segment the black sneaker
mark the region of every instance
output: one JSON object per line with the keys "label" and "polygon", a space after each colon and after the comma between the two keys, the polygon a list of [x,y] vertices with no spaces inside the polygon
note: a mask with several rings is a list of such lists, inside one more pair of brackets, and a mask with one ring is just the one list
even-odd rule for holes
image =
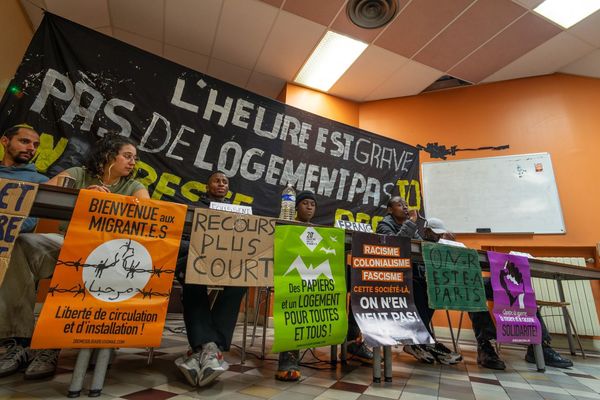
{"label": "black sneaker", "polygon": [[352,357],[352,359],[355,359],[367,364],[373,364],[373,352],[367,346],[364,341],[358,343],[354,341],[347,344],[347,351]]}
{"label": "black sneaker", "polygon": [[477,363],[483,367],[496,370],[505,370],[506,366],[504,362],[500,359],[493,347],[489,341],[478,342],[477,353]]}
{"label": "black sneaker", "polygon": [[444,345],[442,343],[436,342],[435,345],[425,345],[425,346],[429,353],[433,355],[439,363],[446,365],[454,365],[461,361],[463,357],[461,354],[452,351]]}
{"label": "black sneaker", "polygon": [[37,351],[36,355],[27,368],[24,375],[24,379],[41,379],[55,375],[60,349],[45,349]]}
{"label": "black sneaker", "polygon": [[411,355],[416,359],[422,362],[429,364],[433,364],[435,361],[435,357],[430,353],[425,345],[406,345],[403,347],[403,351]]}
{"label": "black sneaker", "polygon": [[27,368],[31,361],[32,357],[30,349],[17,344],[16,345],[16,341],[0,359],[0,377],[4,377],[23,370]]}
{"label": "black sneaker", "polygon": [[298,381],[301,377],[301,372],[299,366],[299,351],[297,350],[295,351],[288,351],[279,353],[279,358],[278,369],[275,376],[276,380],[291,382]]}
{"label": "black sneaker", "polygon": [[[563,357],[551,347],[548,345],[543,345],[543,349],[544,361],[547,366],[559,368],[568,368],[573,366],[573,362],[569,359]],[[529,345],[526,352],[525,360],[530,363],[535,363],[534,349],[533,345]]]}

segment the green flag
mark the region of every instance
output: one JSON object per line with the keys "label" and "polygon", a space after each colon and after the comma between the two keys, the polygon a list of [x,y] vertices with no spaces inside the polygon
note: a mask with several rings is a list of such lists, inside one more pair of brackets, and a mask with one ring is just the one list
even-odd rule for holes
{"label": "green flag", "polygon": [[477,251],[471,249],[426,242],[422,242],[422,248],[423,258],[427,272],[427,280],[429,307],[433,309],[442,309],[466,311],[487,311],[486,298]]}
{"label": "green flag", "polygon": [[346,270],[344,260],[344,231],[337,228],[325,228],[287,225],[289,226],[276,226],[274,250],[274,317],[275,331],[272,351],[277,352],[342,343],[345,339],[347,328],[346,301]]}

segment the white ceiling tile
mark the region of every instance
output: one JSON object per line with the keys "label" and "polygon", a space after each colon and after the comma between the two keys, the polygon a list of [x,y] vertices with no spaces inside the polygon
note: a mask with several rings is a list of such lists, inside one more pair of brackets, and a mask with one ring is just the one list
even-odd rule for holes
{"label": "white ceiling tile", "polygon": [[534,9],[536,7],[544,1],[545,0],[513,0],[513,2],[514,2],[521,5],[530,10]]}
{"label": "white ceiling tile", "polygon": [[209,64],[208,71],[208,75],[224,81],[242,88],[246,87],[250,74],[250,70],[224,61],[213,58],[211,58]]}
{"label": "white ceiling tile", "polygon": [[34,30],[36,30],[40,24],[43,18],[44,13],[42,9],[48,9],[43,0],[20,0],[21,4],[25,10],[32,24]]}
{"label": "white ceiling tile", "polygon": [[107,3],[107,0],[86,0],[84,6],[81,0],[46,0],[47,9],[51,12],[78,23],[91,28],[106,26],[110,25],[110,21]]}
{"label": "white ceiling tile", "polygon": [[290,81],[293,79],[323,35],[326,29],[326,27],[295,15],[281,10],[267,40],[256,65],[255,69],[263,73]]}
{"label": "white ceiling tile", "polygon": [[222,0],[205,0],[201,1],[193,0],[166,0],[165,23],[165,42],[180,48],[207,55],[210,54],[216,31],[223,2]]}
{"label": "white ceiling tile", "polygon": [[592,77],[600,78],[600,49],[599,49],[576,61],[562,68],[559,72],[563,72],[576,75],[580,75]]}
{"label": "white ceiling tile", "polygon": [[571,33],[588,42],[592,44],[596,47],[600,47],[600,11],[598,11],[593,14],[575,25],[567,31]]}
{"label": "white ceiling tile", "polygon": [[113,28],[113,37],[130,44],[134,46],[144,50],[157,55],[162,56],[162,51],[163,45],[161,42],[137,35],[117,28]]}
{"label": "white ceiling tile", "polygon": [[272,98],[277,98],[281,92],[286,82],[285,80],[260,73],[261,72],[254,71],[250,77],[246,89],[264,96]]}
{"label": "white ceiling tile", "polygon": [[208,69],[208,64],[209,60],[208,56],[196,53],[168,45],[165,45],[164,52],[164,57],[172,61],[199,72],[206,73]]}
{"label": "white ceiling tile", "polygon": [[365,99],[369,101],[415,95],[418,94],[436,80],[444,74],[440,71],[414,61],[410,61],[404,65]]}
{"label": "white ceiling tile", "polygon": [[356,101],[362,101],[404,64],[409,61],[407,58],[374,45],[370,45],[347,71],[334,85],[327,93]]}
{"label": "white ceiling tile", "polygon": [[248,69],[253,69],[261,50],[278,12],[276,8],[257,0],[225,0],[217,32],[212,55],[214,57]]}
{"label": "white ceiling tile", "polygon": [[562,67],[580,58],[594,50],[592,46],[567,32],[563,32],[522,56],[485,79],[481,82],[492,82],[511,79],[548,74],[555,72]]}
{"label": "white ceiling tile", "polygon": [[160,41],[163,41],[164,7],[164,0],[109,0],[110,13],[114,27],[152,39]]}

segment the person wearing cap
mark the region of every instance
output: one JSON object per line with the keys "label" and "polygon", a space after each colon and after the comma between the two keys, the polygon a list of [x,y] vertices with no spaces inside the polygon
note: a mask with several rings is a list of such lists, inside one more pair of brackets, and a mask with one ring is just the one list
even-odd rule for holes
{"label": "person wearing cap", "polygon": [[[189,239],[181,242],[176,271],[176,276],[183,288],[182,297],[184,322],[191,352],[175,360],[175,364],[192,386],[206,386],[227,370],[230,366],[224,359],[221,351],[229,351],[242,298],[248,289],[244,287],[226,286],[220,291],[211,309],[207,285],[185,284],[185,272],[189,247]],[[215,171],[209,177],[207,183],[207,192],[199,201],[198,206],[202,208],[209,208],[211,202],[230,203],[226,196],[229,190],[229,180],[223,172]]]}
{"label": "person wearing cap", "polygon": [[[417,222],[418,218],[418,214],[416,210],[409,210],[406,201],[398,196],[394,196],[388,201],[387,208],[387,214],[384,218],[377,226],[376,233],[380,234],[407,237],[412,239],[423,240],[423,238],[419,235]],[[437,342],[433,345],[429,344],[419,345],[405,345],[403,349],[406,353],[410,354],[418,360],[429,364],[433,363],[437,360],[440,364],[451,365],[458,363],[463,358],[460,354],[453,352],[441,343]],[[434,336],[431,331],[430,322],[434,311],[428,307],[427,286],[425,270],[425,266],[421,264],[413,263],[413,292],[415,305],[422,321],[433,338]],[[439,230],[439,226],[433,229]]]}
{"label": "person wearing cap", "polygon": [[[472,328],[477,341],[477,360],[478,364],[485,368],[500,370],[504,370],[506,367],[505,363],[499,357],[490,341],[496,339],[496,329],[489,311],[468,312],[472,324]],[[544,358],[546,365],[562,368],[567,368],[573,365],[572,361],[563,357],[559,354],[550,346],[551,338],[541,315],[538,310],[537,316],[540,322],[542,330],[542,341]],[[436,218],[428,218],[425,224],[425,228],[424,239],[433,242],[437,242],[441,239],[454,240],[454,236],[445,226],[443,220]],[[490,278],[484,278],[484,286],[487,300],[493,300],[493,292]],[[525,358],[526,362],[535,363],[535,359],[533,351],[533,346],[529,344]]]}
{"label": "person wearing cap", "polygon": [[[44,183],[48,181],[48,177],[37,172],[35,164],[30,163],[40,143],[40,136],[30,125],[24,124],[20,124],[9,128],[5,131],[0,139],[4,152],[3,158],[0,162],[0,178],[37,183]],[[37,224],[37,218],[29,217],[23,221],[20,232],[33,232]]]}
{"label": "person wearing cap", "polygon": [[[299,350],[293,351],[285,351],[279,353],[278,367],[275,376],[276,379],[282,381],[298,381],[302,375],[299,366],[300,357]],[[300,222],[309,224],[316,212],[316,208],[317,206],[315,194],[311,191],[306,190],[299,192],[296,196],[295,206],[296,212],[295,220]]]}
{"label": "person wearing cap", "polygon": [[[280,352],[279,357],[278,369],[275,376],[277,380],[286,381],[296,381],[300,379],[301,375],[299,364],[299,350]],[[296,203],[295,201],[296,215],[295,220],[309,225],[316,212],[317,206],[316,195],[311,191],[305,190],[300,192],[296,196]],[[348,341],[348,352],[358,359],[365,362],[372,362],[373,354],[359,338],[360,332],[355,321],[352,323],[353,319],[349,320]]]}

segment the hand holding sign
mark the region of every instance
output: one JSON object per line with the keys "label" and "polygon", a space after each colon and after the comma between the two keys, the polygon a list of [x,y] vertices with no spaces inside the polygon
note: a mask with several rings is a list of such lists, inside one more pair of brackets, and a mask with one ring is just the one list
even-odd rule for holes
{"label": "hand holding sign", "polygon": [[34,183],[14,181],[5,179],[0,179],[0,285],[1,285],[9,265],[10,258],[15,239],[18,235],[24,219],[28,216],[37,192],[38,185]]}

